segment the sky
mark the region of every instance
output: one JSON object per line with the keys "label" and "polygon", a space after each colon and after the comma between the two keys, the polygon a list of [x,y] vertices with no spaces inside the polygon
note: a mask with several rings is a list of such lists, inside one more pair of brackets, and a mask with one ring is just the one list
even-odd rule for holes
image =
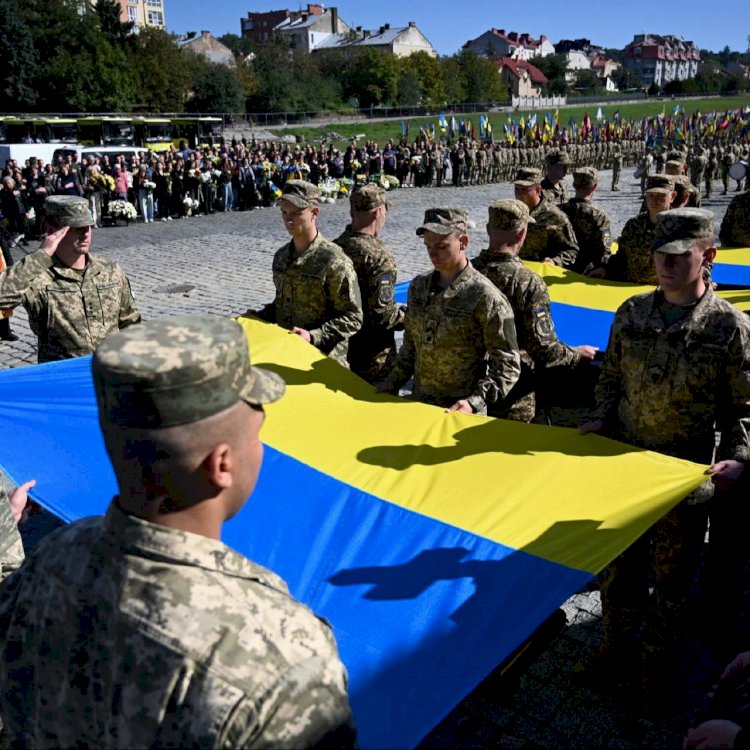
{"label": "sky", "polygon": [[[441,56],[453,54],[467,41],[494,27],[508,31],[527,32],[535,38],[545,33],[553,44],[562,39],[589,38],[592,43],[605,47],[624,48],[637,33],[671,34],[692,41],[701,49],[720,51],[727,44],[732,50],[747,51],[750,32],[750,4],[745,0],[682,0],[678,2],[646,0],[543,0],[501,3],[496,0],[473,0],[466,2],[439,0],[337,0],[334,4],[343,20],[352,27],[376,28],[387,22],[396,28],[414,20]],[[288,8],[292,10],[306,7],[306,3],[272,0],[251,3],[239,0],[164,0],[167,29],[172,33],[207,30],[216,36],[226,33],[240,34],[240,19],[249,13]]]}

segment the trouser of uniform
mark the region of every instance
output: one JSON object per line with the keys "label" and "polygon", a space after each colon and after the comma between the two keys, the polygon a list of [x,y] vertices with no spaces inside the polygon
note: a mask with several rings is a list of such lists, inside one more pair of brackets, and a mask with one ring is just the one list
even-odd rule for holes
{"label": "trouser of uniform", "polygon": [[721,178],[723,186],[723,194],[727,194],[729,187],[729,177],[728,170],[724,169],[722,172]]}
{"label": "trouser of uniform", "polygon": [[612,183],[611,190],[617,190],[618,188],[620,177],[620,169],[613,169],[612,176]]}
{"label": "trouser of uniform", "polygon": [[705,178],[705,197],[709,199],[712,195],[713,185],[713,175],[706,173]]}
{"label": "trouser of uniform", "polygon": [[[664,653],[684,631],[686,610],[690,592],[694,582],[705,534],[708,513],[707,504],[692,505],[682,502],[659,521],[603,571],[601,582],[602,615],[605,629],[604,646],[613,653],[627,653],[640,647],[645,654],[656,655]],[[653,585],[653,594],[649,594],[649,584]]]}

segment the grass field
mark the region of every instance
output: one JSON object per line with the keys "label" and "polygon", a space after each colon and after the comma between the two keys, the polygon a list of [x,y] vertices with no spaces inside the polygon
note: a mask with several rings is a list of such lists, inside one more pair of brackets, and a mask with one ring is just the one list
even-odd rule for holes
{"label": "grass field", "polygon": [[[750,94],[741,96],[727,97],[674,99],[668,98],[651,99],[629,104],[601,105],[603,116],[609,120],[617,110],[623,119],[636,119],[665,112],[669,115],[677,103],[682,105],[688,115],[698,110],[704,114],[712,111],[721,112],[740,108],[750,104]],[[308,142],[319,141],[326,133],[335,132],[343,137],[335,143],[340,146],[354,136],[361,136],[382,144],[390,138],[397,142],[401,135],[401,120],[384,120],[374,121],[364,120],[352,123],[332,123],[316,127],[307,126],[278,129],[270,128],[276,135],[300,135]],[[588,113],[594,123],[598,105],[590,104],[586,106],[560,108],[559,113],[560,125],[566,125],[572,116],[580,126],[584,114]],[[434,116],[409,118],[409,135],[413,138],[421,126],[437,125],[437,112]],[[497,140],[502,132],[502,124],[507,122],[507,112],[495,112],[488,114]],[[474,114],[463,114],[459,116],[471,120],[478,132],[479,115],[488,113],[479,112]],[[526,115],[535,110],[517,110],[512,115],[517,121],[520,114]],[[538,110],[542,116],[548,109]],[[446,117],[451,117],[446,110]]]}

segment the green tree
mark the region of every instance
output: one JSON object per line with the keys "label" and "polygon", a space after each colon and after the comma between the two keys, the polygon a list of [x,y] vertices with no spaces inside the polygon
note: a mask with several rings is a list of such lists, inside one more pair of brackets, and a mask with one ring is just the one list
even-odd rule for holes
{"label": "green tree", "polygon": [[98,0],[94,10],[99,21],[99,27],[104,38],[113,44],[120,45],[124,48],[129,44],[131,35],[135,26],[134,22],[122,22],[120,19],[121,8],[117,0]]}
{"label": "green tree", "polygon": [[200,74],[193,84],[193,94],[188,103],[190,111],[209,113],[236,113],[245,111],[245,97],[241,86],[234,72],[224,65],[211,62]]}
{"label": "green tree", "polygon": [[462,49],[457,56],[465,81],[465,102],[481,102],[500,101],[507,98],[500,81],[497,65],[492,61],[469,50]]}
{"label": "green tree", "polygon": [[18,0],[0,0],[0,91],[5,101],[23,109],[32,107],[38,99],[36,84],[38,73],[37,68],[39,61],[32,34],[20,11]]}
{"label": "green tree", "polygon": [[582,93],[590,94],[603,93],[604,88],[600,79],[593,70],[588,69],[584,69],[577,72],[576,77],[576,89]]}
{"label": "green tree", "polygon": [[640,79],[630,70],[622,66],[613,71],[612,78],[619,91],[626,91],[634,89],[641,89],[641,84]]}
{"label": "green tree", "polygon": [[423,51],[419,51],[411,55],[399,59],[400,76],[399,81],[399,98],[403,95],[404,91],[408,92],[412,81],[416,81],[419,93],[418,101],[414,103],[437,106],[446,103],[445,84],[441,65],[439,60]]}
{"label": "green tree", "polygon": [[183,111],[189,86],[197,79],[196,68],[202,64],[193,53],[182,50],[176,45],[173,37],[160,28],[146,27],[136,35],[130,61],[137,83],[139,109],[156,112]]}
{"label": "green tree", "polygon": [[568,91],[568,86],[566,78],[567,68],[567,59],[565,55],[560,55],[556,54],[533,58],[533,64],[547,77],[548,81],[544,88],[546,93],[556,95],[565,95]]}
{"label": "green tree", "polygon": [[396,99],[399,70],[399,65],[396,57],[379,50],[371,49],[363,49],[353,60],[349,79],[350,85],[355,88],[359,95],[360,106],[364,108],[392,104]]}
{"label": "green tree", "polygon": [[252,40],[232,33],[227,33],[217,38],[220,42],[229,48],[236,57],[242,56],[246,56],[253,51],[253,45]]}

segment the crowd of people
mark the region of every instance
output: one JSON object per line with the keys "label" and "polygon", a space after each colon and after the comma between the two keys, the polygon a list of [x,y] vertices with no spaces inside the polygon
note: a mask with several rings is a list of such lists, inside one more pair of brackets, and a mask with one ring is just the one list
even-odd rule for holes
{"label": "crowd of people", "polygon": [[[312,743],[331,733],[340,748],[355,742],[345,682],[329,631],[313,625],[273,578],[279,601],[249,585],[208,606],[206,568],[221,582],[235,558],[218,541],[222,522],[233,515],[254,486],[261,455],[247,465],[232,452],[256,446],[263,404],[281,396],[280,382],[251,368],[234,323],[222,326],[201,318],[142,323],[123,270],[114,262],[90,255],[92,229],[114,200],[138,203],[144,222],[188,213],[184,197],[197,201],[197,211],[248,209],[277,201],[290,240],[273,257],[275,297],[250,315],[278,324],[387,393],[396,394],[411,380],[411,398],[452,411],[530,421],[538,416],[538,375],[551,366],[578,371],[589,368],[598,351],[592,346],[571,347],[558,340],[543,279],[520,261],[548,262],[595,277],[653,284],[656,290],[629,299],[617,312],[595,395],[595,405],[580,429],[711,466],[707,480],[603,573],[604,639],[600,647],[576,666],[581,679],[612,678],[653,698],[663,690],[664,659],[685,619],[690,587],[710,514],[713,545],[725,546],[721,564],[737,568],[747,549],[738,530],[714,540],[714,511],[742,485],[750,461],[750,321],[737,309],[714,293],[710,270],[716,254],[714,216],[699,207],[702,148],[671,146],[662,167],[642,142],[566,145],[352,143],[343,153],[334,148],[239,142],[151,155],[146,163],[8,164],[3,205],[12,200],[20,209],[30,191],[38,196],[41,247],[0,275],[0,310],[24,305],[39,341],[39,362],[94,354],[94,378],[107,443],[122,493],[103,520],[62,532],[0,591],[0,714],[19,745],[100,744],[104,737],[151,745],[157,737],[181,744],[255,736],[271,746],[281,735]],[[469,260],[468,214],[461,207],[430,207],[416,229],[434,270],[411,281],[406,305],[395,303],[396,258],[379,237],[388,217],[388,193],[380,184],[357,184],[391,175],[402,187],[513,180],[515,198],[487,206],[487,247]],[[288,646],[278,611],[302,620],[302,645],[317,658],[302,665],[299,648],[290,647],[274,664],[270,688],[252,680],[244,663],[225,659],[222,676],[173,689],[191,653],[194,633],[170,626],[167,635],[153,635],[177,616],[175,601],[185,594],[197,608],[233,617],[249,659],[266,654],[268,642]],[[643,170],[644,211],[637,207],[611,256],[609,218],[595,203],[600,166],[638,165]],[[114,648],[119,632],[166,660],[169,641],[169,669],[148,672],[147,690],[129,692],[126,712],[112,712],[104,703],[131,679],[128,650]],[[164,584],[159,600],[133,624],[126,600],[116,599],[106,584],[136,568]],[[323,237],[318,227],[326,179],[348,179],[351,222],[334,242]],[[79,684],[86,670],[75,659],[64,665],[38,657],[45,653],[68,653],[85,642],[87,654],[108,654],[116,668],[96,672],[101,682],[89,695],[49,691],[58,685]],[[750,192],[735,197],[720,232],[723,243],[750,246]],[[208,616],[201,626],[214,645],[195,657],[208,670],[237,637]],[[87,630],[78,628],[77,612],[117,613]],[[267,620],[263,628],[247,628],[244,607]],[[171,566],[202,568],[188,584]],[[99,196],[102,175],[112,180],[111,198]],[[325,698],[313,706],[301,697],[320,690]],[[169,560],[157,566],[147,559],[150,548]],[[261,692],[268,705],[260,713],[252,707]],[[67,573],[44,587],[51,569]],[[565,176],[572,170],[574,195],[569,196]],[[727,148],[736,159],[744,154],[739,143]],[[132,559],[119,553],[129,539]]]}

